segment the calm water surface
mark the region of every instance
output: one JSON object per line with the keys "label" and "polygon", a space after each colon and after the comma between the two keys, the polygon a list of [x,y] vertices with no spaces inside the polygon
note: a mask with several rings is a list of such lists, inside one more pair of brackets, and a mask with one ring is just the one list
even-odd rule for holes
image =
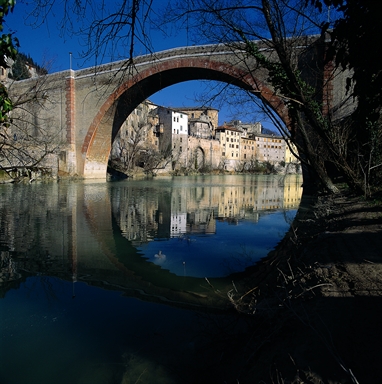
{"label": "calm water surface", "polygon": [[0,383],[165,383],[220,382],[237,379],[239,367],[225,362],[232,350],[222,336],[222,328],[227,338],[233,331],[227,325],[239,322],[242,330],[246,325],[234,311],[227,313],[227,293],[240,272],[266,255],[283,237],[293,219],[300,200],[302,179],[297,176],[237,176],[159,178],[151,181],[40,183],[28,185],[0,185],[0,242],[1,260],[0,283],[1,294],[0,305]]}

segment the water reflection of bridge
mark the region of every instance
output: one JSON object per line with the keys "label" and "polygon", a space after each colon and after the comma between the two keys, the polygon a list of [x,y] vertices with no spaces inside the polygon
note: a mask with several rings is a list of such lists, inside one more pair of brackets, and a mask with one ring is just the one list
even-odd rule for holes
{"label": "water reflection of bridge", "polygon": [[27,277],[36,274],[54,276],[73,282],[82,281],[108,289],[119,289],[127,295],[178,306],[227,307],[227,291],[232,288],[231,277],[205,280],[200,278],[178,276],[147,261],[137,249],[138,245],[152,240],[156,237],[163,238],[198,232],[213,233],[216,227],[216,220],[225,219],[239,220],[244,217],[255,219],[264,212],[258,209],[266,193],[268,204],[272,198],[272,207],[282,208],[287,199],[297,199],[301,183],[296,177],[282,188],[276,177],[272,182],[254,183],[249,180],[218,189],[206,180],[194,186],[192,178],[185,184],[175,188],[171,185],[163,187],[160,194],[151,192],[147,185],[135,193],[129,183],[114,188],[113,184],[101,183],[34,185],[19,189],[8,186],[3,195],[1,243],[4,257],[7,261],[7,267],[13,265],[12,274],[4,269],[0,286],[4,294],[7,290]]}

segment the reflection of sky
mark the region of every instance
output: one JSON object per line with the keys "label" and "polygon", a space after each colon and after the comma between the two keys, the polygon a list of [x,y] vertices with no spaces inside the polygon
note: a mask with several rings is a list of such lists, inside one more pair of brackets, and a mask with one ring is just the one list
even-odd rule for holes
{"label": "reflection of sky", "polygon": [[[279,211],[260,216],[259,223],[241,220],[235,225],[224,222],[216,222],[216,234],[210,235],[188,235],[178,238],[172,238],[167,240],[155,241],[146,244],[140,249],[148,260],[179,276],[206,277],[218,277],[225,276],[231,273],[241,271],[267,255],[269,251],[275,247],[289,229],[290,222],[296,214],[296,210],[286,212],[287,222],[283,212]],[[165,257],[157,257],[160,250]]]}

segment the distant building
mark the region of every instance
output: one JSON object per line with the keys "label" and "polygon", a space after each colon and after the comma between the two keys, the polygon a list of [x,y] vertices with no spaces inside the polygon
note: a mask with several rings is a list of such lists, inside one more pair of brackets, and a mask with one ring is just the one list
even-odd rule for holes
{"label": "distant building", "polygon": [[238,129],[242,131],[242,137],[246,137],[250,138],[254,135],[263,133],[262,132],[262,126],[260,122],[250,123],[243,123],[239,120],[234,120],[230,122],[229,121],[228,125],[232,125]]}
{"label": "distant building", "polygon": [[165,107],[157,106],[156,111],[159,118],[159,122],[163,129],[163,133],[160,138],[159,147],[160,150],[166,152],[170,150],[172,151],[172,156],[173,170],[177,162],[187,167],[188,134],[188,115],[184,112]]}
{"label": "distant building", "polygon": [[284,139],[280,136],[264,134],[257,134],[252,137],[256,143],[256,159],[263,162],[278,163],[285,160],[285,148],[286,144]]}
{"label": "distant building", "polygon": [[300,162],[298,158],[294,155],[294,153],[297,154],[298,152],[296,147],[289,139],[286,143],[285,148],[285,162],[286,164],[293,163],[295,164]]}
{"label": "distant building", "polygon": [[241,139],[242,131],[231,125],[223,125],[216,129],[215,137],[220,143],[221,153],[221,157],[224,169],[229,170],[235,170],[237,165],[240,161],[240,144]]}
{"label": "distant building", "polygon": [[212,138],[214,135],[214,128],[212,123],[211,120],[208,115],[202,114],[199,117],[189,118],[189,122],[188,127],[189,135],[201,138],[208,139]]}
{"label": "distant building", "polygon": [[4,56],[7,67],[5,68],[1,66],[0,69],[0,81],[3,83],[9,81],[9,74],[13,72],[12,71],[11,69],[14,63],[14,60],[8,57]]}
{"label": "distant building", "polygon": [[1,65],[0,70],[0,81],[3,82],[6,80],[7,76],[7,70],[3,67]]}
{"label": "distant building", "polygon": [[241,140],[241,156],[240,160],[243,161],[257,160],[257,145],[256,138],[252,137],[250,138],[246,137],[242,137]]}
{"label": "distant building", "polygon": [[215,130],[218,126],[218,115],[219,111],[211,107],[182,107],[180,108],[173,108],[173,110],[178,111],[184,112],[188,115],[189,127],[189,134],[191,135],[198,136],[198,134],[205,136],[204,138],[208,138],[208,134],[214,136]]}
{"label": "distant building", "polygon": [[214,127],[218,117],[218,110],[210,108],[169,108],[158,106],[147,100],[135,109],[122,126],[113,145],[111,154],[113,158],[126,162],[133,148],[144,151],[149,148],[162,153],[168,160],[166,167],[167,171],[185,168],[200,169],[205,166],[213,168],[220,168],[231,171],[242,170],[254,165],[254,161],[263,162],[269,162],[275,165],[283,162],[287,163],[298,163],[298,159],[293,154],[286,142],[280,135],[262,133],[262,123],[243,123],[239,120],[235,120],[220,126]]}

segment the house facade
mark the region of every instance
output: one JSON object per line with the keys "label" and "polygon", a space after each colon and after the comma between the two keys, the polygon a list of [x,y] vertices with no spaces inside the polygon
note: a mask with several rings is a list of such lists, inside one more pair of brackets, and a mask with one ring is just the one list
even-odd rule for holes
{"label": "house facade", "polygon": [[180,165],[187,167],[188,165],[188,158],[187,154],[188,150],[188,116],[186,113],[169,108],[158,106],[156,109],[160,124],[163,125],[163,133],[160,134],[159,146],[159,150],[168,153],[171,151],[172,161],[172,169]]}
{"label": "house facade", "polygon": [[206,138],[210,138],[210,136],[214,136],[215,129],[218,127],[218,115],[219,111],[211,107],[182,107],[180,108],[174,108],[175,111],[186,113],[188,115],[189,127],[189,135],[199,137]]}
{"label": "house facade", "polygon": [[221,156],[222,166],[227,170],[235,170],[241,158],[241,139],[242,131],[238,129],[234,126],[228,125],[224,125],[217,128],[215,132],[215,138],[220,142]]}
{"label": "house facade", "polygon": [[284,139],[280,136],[264,134],[257,134],[253,136],[253,137],[256,142],[256,147],[257,151],[256,158],[258,161],[265,162],[269,162],[273,164],[280,163],[281,161],[285,161],[285,148],[286,144]]}
{"label": "house facade", "polygon": [[115,159],[119,158],[126,163],[138,153],[150,150],[160,152],[169,159],[163,171],[172,171],[183,168],[201,169],[205,167],[224,169],[230,171],[240,171],[257,162],[268,162],[272,164],[287,163],[297,163],[298,161],[282,137],[271,134],[263,134],[261,123],[245,124],[238,120],[219,126],[215,126],[218,116],[218,111],[211,108],[187,108],[183,111],[179,108],[168,108],[156,105],[147,100],[138,106],[123,124],[112,146],[111,157]]}

